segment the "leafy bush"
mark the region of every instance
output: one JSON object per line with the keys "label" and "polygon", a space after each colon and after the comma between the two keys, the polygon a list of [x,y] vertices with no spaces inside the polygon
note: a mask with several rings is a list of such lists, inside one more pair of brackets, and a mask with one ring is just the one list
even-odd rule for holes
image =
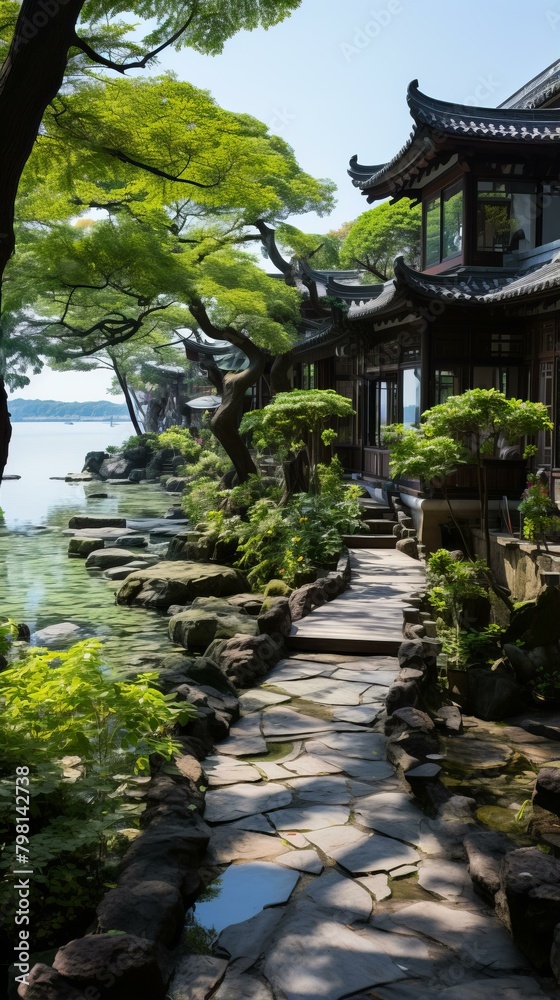
{"label": "leafy bush", "polygon": [[442,642],[442,652],[447,656],[450,663],[462,669],[475,665],[492,664],[501,654],[501,641],[506,630],[498,624],[490,624],[479,631],[464,629],[458,631],[453,627],[447,626],[442,619],[438,619],[438,636]]}
{"label": "leafy bush", "polygon": [[[149,755],[155,752],[168,759],[179,746],[168,733],[173,723],[192,717],[195,711],[186,702],[178,706],[152,686],[157,674],[143,673],[136,683],[123,682],[109,673],[102,660],[100,643],[90,639],[58,654],[35,648],[0,674],[0,702],[3,724],[0,740],[0,818],[5,844],[14,844],[14,768],[23,765],[29,768],[30,811],[29,850],[37,889],[31,901],[37,944],[51,944],[61,929],[88,919],[128,840],[122,832],[137,824],[142,805],[141,783],[149,778]],[[10,848],[1,867],[13,868],[14,856]],[[12,891],[2,901],[9,908],[14,900]]]}
{"label": "leafy bush", "polygon": [[157,435],[158,448],[163,449],[170,449],[190,462],[196,462],[200,457],[202,450],[200,446],[193,438],[188,428],[173,426]]}
{"label": "leafy bush", "polygon": [[223,456],[211,451],[201,453],[197,461],[187,465],[183,471],[187,477],[189,483],[195,482],[201,479],[212,478],[219,481],[225,473],[230,469],[231,463],[227,456]]}
{"label": "leafy bush", "polygon": [[543,539],[549,534],[560,528],[560,522],[557,515],[556,506],[549,494],[549,490],[535,474],[529,474],[526,488],[518,508],[523,517],[523,537],[532,542],[536,542]]}
{"label": "leafy bush", "polygon": [[205,477],[197,480],[188,486],[181,499],[181,507],[192,525],[205,520],[209,512],[218,509],[223,499],[223,493],[220,489],[219,483],[216,479]]}
{"label": "leafy bush", "polygon": [[[482,582],[489,571],[484,560],[455,560],[447,549],[439,549],[428,558],[426,568],[428,586],[428,598],[433,609],[440,617],[444,626],[455,632],[454,637],[446,636],[447,647],[452,646],[453,650],[451,654],[452,661],[458,666],[461,658],[461,628],[463,623],[464,605],[467,600],[487,595],[488,587]],[[443,639],[447,633],[440,626],[439,633]]]}

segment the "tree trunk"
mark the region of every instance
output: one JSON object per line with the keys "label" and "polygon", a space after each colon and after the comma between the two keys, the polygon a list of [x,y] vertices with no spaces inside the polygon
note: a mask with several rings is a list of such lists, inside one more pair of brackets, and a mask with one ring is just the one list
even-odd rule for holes
{"label": "tree trunk", "polygon": [[3,381],[0,378],[0,480],[8,460],[9,445],[12,433],[6,388]]}
{"label": "tree trunk", "polygon": [[270,376],[270,387],[271,395],[274,396],[280,392],[288,392],[293,388],[292,384],[288,376],[288,372],[292,364],[293,358],[292,351],[276,356],[271,367]]}
{"label": "tree trunk", "polygon": [[214,326],[201,300],[193,300],[189,306],[190,311],[204,333],[215,340],[225,340],[245,353],[249,361],[247,369],[237,373],[228,373],[223,379],[222,402],[212,417],[210,425],[212,431],[227,453],[235,469],[239,483],[245,482],[250,474],[255,474],[257,470],[247,446],[239,432],[239,426],[243,410],[243,402],[246,391],[253,386],[264,371],[267,358],[266,353],[255,345],[248,337],[229,326],[223,329]]}
{"label": "tree trunk", "polygon": [[108,351],[118,382],[123,393],[131,421],[133,425],[136,434],[140,436],[142,432],[138,419],[133,401],[126,379],[119,369],[114,357]]}
{"label": "tree trunk", "polygon": [[[44,111],[60,89],[76,24],[85,0],[23,0],[10,50],[0,71],[0,283],[7,263],[14,250],[14,205],[21,174],[33,147]],[[11,431],[4,385],[5,372],[0,370],[0,478],[6,464]],[[6,335],[0,331],[0,358],[7,356],[2,339]]]}

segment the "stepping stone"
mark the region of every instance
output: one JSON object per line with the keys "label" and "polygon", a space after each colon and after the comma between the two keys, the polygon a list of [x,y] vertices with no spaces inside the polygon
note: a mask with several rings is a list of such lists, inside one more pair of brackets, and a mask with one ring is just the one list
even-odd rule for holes
{"label": "stepping stone", "polygon": [[257,737],[261,736],[261,714],[253,714],[242,718],[230,727],[230,737],[237,737],[241,738],[252,737]]}
{"label": "stepping stone", "polygon": [[391,871],[390,874],[391,878],[396,879],[404,878],[417,873],[419,869],[415,866],[411,865],[405,865]]}
{"label": "stepping stone", "polygon": [[449,900],[455,900],[467,891],[470,896],[471,882],[470,877],[464,865],[456,862],[448,861],[441,858],[436,860],[426,860],[418,867],[418,882],[425,889]]}
{"label": "stepping stone", "polygon": [[[437,950],[419,937],[388,933],[371,925],[358,932],[374,953],[379,950],[388,954],[395,962],[401,971],[408,977],[418,976],[432,979]],[[420,990],[415,996],[420,1000],[423,996],[424,990]],[[477,994],[473,993],[469,1000],[478,1000]],[[435,988],[432,995],[440,997],[439,991]],[[445,953],[445,957],[449,962],[449,953]]]}
{"label": "stepping stone", "polygon": [[270,819],[278,831],[316,830],[331,826],[343,825],[349,820],[350,810],[341,806],[304,806],[301,808],[279,809],[270,814]]}
{"label": "stepping stone", "polygon": [[[406,976],[386,953],[373,951],[369,943],[340,923],[326,919],[323,911],[316,912],[314,906],[302,904],[282,920],[266,957],[264,973],[274,989],[290,1000],[336,1000],[377,985],[402,979]],[[217,993],[216,1000],[222,1000]]]}
{"label": "stepping stone", "polygon": [[213,1000],[274,1000],[272,992],[268,984],[261,979],[249,974],[235,970],[228,970],[222,984],[216,993],[212,995]]}
{"label": "stepping stone", "polygon": [[349,825],[347,834],[344,838],[344,827],[334,827],[330,830],[322,830],[307,833],[308,840],[347,870],[357,874],[364,874],[380,872],[388,872],[404,864],[414,863],[420,860],[418,852],[397,840],[374,834],[367,834]]}
{"label": "stepping stone", "polygon": [[174,970],[172,979],[168,989],[167,997],[171,1000],[183,1000],[187,997],[191,1000],[204,1000],[212,994],[217,985],[223,977],[228,965],[226,960],[208,955],[191,954],[181,959]]}
{"label": "stepping stone", "polygon": [[321,758],[308,753],[303,753],[297,759],[285,762],[284,766],[290,772],[300,775],[311,775],[333,774],[341,772],[342,768]]}
{"label": "stepping stone", "polygon": [[246,692],[240,696],[239,701],[240,708],[242,715],[262,710],[264,708],[269,706],[283,703],[291,700],[289,695],[281,695],[261,689],[254,689],[256,690]]}
{"label": "stepping stone", "polygon": [[301,661],[280,660],[267,676],[265,685],[277,685],[281,682],[295,681],[320,676],[329,676],[335,671],[336,667],[325,664]]}
{"label": "stepping stone", "polygon": [[372,910],[372,899],[368,892],[354,880],[343,876],[334,870],[329,870],[307,886],[298,901],[308,899],[328,913],[329,918],[339,920],[344,923],[352,923],[358,921],[366,922],[370,917]]}
{"label": "stepping stone", "polygon": [[194,909],[194,919],[200,926],[220,932],[226,927],[249,919],[262,911],[266,907],[273,906],[286,902],[289,898],[300,877],[299,873],[266,861],[254,861],[244,864],[230,865],[222,875],[207,887],[213,897],[205,901],[196,901]]}
{"label": "stepping stone", "polygon": [[417,845],[420,840],[420,824],[425,817],[423,812],[414,804],[406,793],[398,792],[380,792],[357,800],[355,804],[355,812],[357,821],[362,825],[393,838]]}
{"label": "stepping stone", "polygon": [[386,683],[387,674],[385,672],[365,669],[361,670],[339,669],[331,676],[331,681],[337,681],[358,683],[362,685],[364,689],[372,685],[383,686],[389,686],[395,680],[395,675],[392,675],[392,679]]}
{"label": "stepping stone", "polygon": [[275,681],[276,685],[293,697],[310,700],[318,704],[334,705],[360,706],[360,695],[368,688],[367,684],[337,682],[326,678],[312,678],[298,681]]}
{"label": "stepping stone", "polygon": [[311,734],[324,731],[329,728],[327,723],[323,720],[302,714],[287,708],[271,708],[263,713],[262,726],[262,732],[265,737],[279,737],[286,738],[293,735],[306,734]]}
{"label": "stepping stone", "polygon": [[259,762],[258,765],[259,771],[262,771],[267,780],[286,780],[292,777],[291,772],[281,765],[275,763]]}
{"label": "stepping stone", "polygon": [[362,734],[352,735],[340,733],[321,737],[321,743],[345,756],[370,760],[382,760],[385,751],[387,740],[382,734],[363,732]]}
{"label": "stepping stone", "polygon": [[326,777],[321,778],[315,777],[306,777],[292,778],[287,785],[296,793],[298,801],[320,803],[328,803],[334,805],[345,805],[351,801],[351,795],[345,777]]}
{"label": "stepping stone", "polygon": [[316,851],[308,849],[291,851],[277,857],[275,862],[302,872],[314,874],[320,874],[324,867]]}
{"label": "stepping stone", "polygon": [[466,734],[460,740],[453,738],[445,740],[445,745],[447,761],[451,768],[459,767],[462,773],[480,770],[502,770],[512,758],[514,752],[506,743],[490,740],[486,740]]}
{"label": "stepping stone", "polygon": [[515,947],[508,933],[493,914],[489,915],[429,901],[413,904],[391,915],[390,923],[399,933],[403,933],[402,928],[410,929],[444,945],[452,950],[469,956],[470,963],[484,968],[490,968],[494,971],[502,969],[509,972],[513,969],[529,969],[529,963]]}
{"label": "stepping stone", "polygon": [[279,809],[290,804],[292,797],[290,792],[281,787],[264,784],[257,785],[241,783],[237,785],[215,791],[209,791],[206,796],[205,821],[213,823],[224,822],[270,810]]}
{"label": "stepping stone", "polygon": [[272,835],[276,832],[266,817],[262,814],[255,814],[255,815],[242,818],[233,822],[228,825],[228,829],[238,829],[252,831]]}
{"label": "stepping stone", "polygon": [[382,710],[382,708],[368,705],[362,705],[354,707],[336,708],[333,713],[334,720],[344,721],[367,725],[374,722]]}
{"label": "stepping stone", "polygon": [[389,888],[387,875],[383,874],[377,874],[356,879],[357,881],[367,889],[375,898],[378,903],[391,896],[391,889]]}
{"label": "stepping stone", "polygon": [[380,780],[391,777],[396,773],[394,767],[385,760],[361,760],[346,756],[331,749],[316,740],[309,740],[307,746],[310,752],[321,757],[326,761],[336,766],[338,770],[342,771],[351,777],[372,780],[376,779]]}
{"label": "stepping stone", "polygon": [[245,756],[255,756],[267,753],[268,748],[265,740],[262,736],[246,737],[236,737],[230,736],[220,742],[220,753],[238,757]]}
{"label": "stepping stone", "polygon": [[280,854],[285,853],[285,844],[277,837],[240,829],[231,826],[224,828],[219,828],[212,832],[205,859],[205,863],[211,864],[225,864],[233,861],[276,858]]}
{"label": "stepping stone", "polygon": [[297,849],[305,849],[309,847],[309,840],[300,833],[298,832],[292,832],[282,831],[282,840],[287,842]]}
{"label": "stepping stone", "polygon": [[[223,930],[218,939],[217,946],[220,952],[227,952],[237,971],[244,971],[252,966],[264,952],[271,937],[286,911],[285,907],[277,906],[265,909],[250,919],[231,925]],[[183,1000],[190,1000],[188,992]]]}
{"label": "stepping stone", "polygon": [[204,770],[207,780],[209,786],[228,785],[243,782],[257,782],[261,780],[261,776],[255,767],[251,765],[233,760],[225,756],[214,756],[206,758],[204,762]]}

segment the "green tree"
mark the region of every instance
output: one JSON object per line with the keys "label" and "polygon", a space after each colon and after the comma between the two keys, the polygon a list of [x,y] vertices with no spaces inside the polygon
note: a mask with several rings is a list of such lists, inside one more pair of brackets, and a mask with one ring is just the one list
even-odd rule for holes
{"label": "green tree", "polygon": [[362,267],[381,281],[385,281],[393,275],[393,258],[402,254],[411,266],[418,267],[420,262],[421,234],[421,206],[410,207],[410,200],[402,198],[395,205],[387,201],[363,213],[350,227],[340,250],[339,259],[343,267]]}
{"label": "green tree", "polygon": [[[488,495],[487,460],[497,458],[504,443],[514,444],[527,437],[532,438],[540,432],[553,428],[545,404],[508,398],[496,389],[471,389],[458,396],[450,396],[444,403],[434,406],[423,414],[419,432],[403,432],[402,428],[389,428],[387,441],[392,450],[392,475],[420,476],[429,482],[434,480],[433,471],[437,472],[436,480],[444,480],[458,464],[473,464],[477,471],[477,488],[481,514],[481,526],[485,541],[485,559],[490,564],[490,541]],[[530,443],[524,451],[527,456],[534,453],[534,446]],[[430,470],[430,456],[434,462],[434,470]]]}
{"label": "green tree", "polygon": [[[231,457],[240,481],[254,471],[254,464],[237,431],[244,394],[262,372],[268,358],[288,350],[295,337],[299,313],[297,292],[266,275],[241,247],[262,240],[257,223],[280,220],[287,212],[328,211],[332,203],[332,182],[316,181],[300,170],[292,150],[257,120],[221,110],[208,94],[167,76],[154,80],[96,82],[58,100],[49,114],[22,184],[20,253],[10,272],[12,308],[20,311],[20,324],[49,338],[50,350],[68,360],[96,354],[156,328],[173,334],[197,326],[209,338],[229,342],[248,356],[248,366],[224,377],[222,405],[213,418],[213,430]],[[78,209],[85,213],[94,208],[108,214],[97,223],[84,218],[79,228],[64,221]]]}
{"label": "green tree", "polygon": [[337,435],[335,430],[328,426],[335,418],[343,418],[354,414],[350,401],[333,390],[295,390],[285,393],[278,393],[265,408],[246,413],[241,423],[241,433],[250,433],[255,447],[259,450],[273,449],[283,461],[286,480],[285,502],[295,490],[286,468],[300,456],[304,457],[307,481],[303,483],[304,490],[317,494],[320,490],[320,481],[318,467],[322,457],[322,446],[331,445]]}
{"label": "green tree", "polygon": [[[96,63],[122,74],[128,70],[149,66],[164,48],[188,46],[200,52],[214,54],[220,52],[225,41],[238,31],[272,26],[291,14],[300,5],[300,0],[201,0],[139,0],[123,3],[119,0],[28,0],[3,0],[0,39],[0,58],[3,62],[0,74],[0,282],[15,245],[14,220],[15,200],[22,172],[35,143],[47,108],[65,81],[65,93],[69,92],[75,80]],[[0,330],[0,478],[6,463],[11,433],[7,403],[6,384],[7,362],[13,352],[5,343],[6,331],[3,326]],[[138,19],[143,19],[144,33],[138,31]]]}

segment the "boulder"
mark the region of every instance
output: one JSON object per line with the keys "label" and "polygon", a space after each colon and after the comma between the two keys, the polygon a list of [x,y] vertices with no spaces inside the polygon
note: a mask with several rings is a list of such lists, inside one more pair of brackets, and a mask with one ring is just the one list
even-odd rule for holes
{"label": "boulder", "polygon": [[107,456],[104,451],[94,451],[86,453],[86,455],[82,472],[88,472],[98,476],[102,465]]}
{"label": "boulder", "polygon": [[175,943],[184,919],[184,907],[179,890],[166,882],[153,880],[141,882],[133,887],[117,887],[106,894],[97,908],[98,928],[101,933],[117,930],[169,946]]}
{"label": "boulder", "polygon": [[400,667],[421,667],[424,660],[424,646],[421,640],[406,640],[400,644],[398,651],[398,659]]}
{"label": "boulder", "polygon": [[296,590],[289,596],[289,607],[292,621],[297,621],[308,615],[315,607],[319,607],[326,603],[327,597],[319,583],[315,582],[309,582]]}
{"label": "boulder", "polygon": [[62,645],[78,641],[82,636],[82,627],[72,622],[61,622],[41,629],[32,634],[30,638],[32,645],[50,648],[58,648]]}
{"label": "boulder", "polygon": [[204,651],[215,638],[223,638],[228,639],[238,634],[255,635],[259,633],[257,623],[244,612],[239,612],[230,607],[226,613],[220,610],[205,610],[193,606],[192,608],[172,617],[169,623],[169,635],[172,641],[178,643],[190,650]]}
{"label": "boulder", "polygon": [[278,633],[286,637],[290,635],[292,624],[289,602],[288,598],[285,597],[267,598],[257,621],[259,633],[265,633],[271,635]]}
{"label": "boulder", "polygon": [[397,678],[390,687],[386,696],[386,712],[389,717],[398,709],[415,707],[419,700],[420,696],[420,689],[418,683],[414,680],[404,680]]}
{"label": "boulder", "polygon": [[71,483],[90,482],[97,478],[97,477],[90,473],[86,472],[70,472],[64,477],[51,477],[49,478],[58,480],[63,478],[67,482]]}
{"label": "boulder", "polygon": [[459,708],[455,705],[445,705],[438,708],[435,714],[435,722],[436,726],[450,733],[460,734],[463,730],[463,725],[462,714]]}
{"label": "boulder", "polygon": [[171,493],[182,493],[186,488],[188,481],[186,477],[172,476],[166,481],[165,488],[166,492]]}
{"label": "boulder", "polygon": [[105,479],[110,480],[127,480],[134,467],[133,463],[122,456],[113,456],[104,460],[99,470],[99,474]]}
{"label": "boulder", "polygon": [[87,558],[85,564],[87,569],[95,569],[106,570],[113,567],[123,566],[135,559],[136,555],[134,552],[121,548],[104,548],[92,552]]}
{"label": "boulder", "polygon": [[137,468],[133,468],[130,473],[128,477],[129,482],[134,483],[138,483],[146,479],[146,469],[142,467]]}
{"label": "boulder", "polygon": [[205,655],[213,658],[218,658],[219,668],[237,689],[251,687],[256,679],[265,675],[280,658],[282,654],[282,649],[271,637],[265,634],[255,636],[238,636],[221,643],[217,641],[210,646]]}
{"label": "boulder", "polygon": [[468,702],[471,713],[480,719],[496,721],[503,719],[523,710],[526,704],[526,693],[509,671],[500,669],[472,668],[467,671],[467,680]]}
{"label": "boulder", "polygon": [[146,479],[157,479],[161,474],[163,466],[168,460],[172,460],[174,454],[172,449],[160,449],[156,451],[146,467]]}
{"label": "boulder", "polygon": [[104,547],[104,543],[102,539],[78,538],[75,537],[70,539],[68,547],[68,556],[73,557],[86,558],[93,552]]}
{"label": "boulder", "polygon": [[20,984],[18,988],[18,995],[26,1000],[84,1000],[84,995],[81,989],[77,989],[71,985],[53,968],[42,963],[38,963],[32,967],[28,979],[28,985]]}
{"label": "boulder", "polygon": [[165,987],[156,959],[153,942],[146,939],[127,934],[108,935],[100,934],[73,940],[59,949],[52,965],[71,985],[80,987],[84,992],[88,986],[99,991],[100,983],[103,988],[103,1000],[121,1000],[125,997],[132,997],[136,1000],[164,1000]]}
{"label": "boulder", "polygon": [[554,814],[560,817],[560,768],[552,767],[543,767],[538,773],[532,798],[533,804]]}
{"label": "boulder", "polygon": [[399,538],[396,543],[395,548],[413,559],[418,559],[418,546],[416,538],[407,537],[405,538]]}
{"label": "boulder", "polygon": [[464,842],[469,868],[469,872],[474,888],[484,899],[493,904],[494,898],[500,887],[500,874],[502,862],[506,854],[516,849],[516,844],[503,831],[475,829],[466,835]]}
{"label": "boulder", "polygon": [[188,821],[183,820],[160,823],[151,823],[141,836],[132,841],[121,862],[122,867],[126,868],[131,864],[141,862],[146,864],[152,860],[158,863],[163,862],[176,864],[182,869],[193,868],[198,865],[205,851],[211,836],[211,830],[193,810]]}
{"label": "boulder", "polygon": [[246,594],[239,594],[228,598],[228,603],[235,608],[243,608],[249,615],[258,616],[261,612],[263,603],[265,598],[263,594],[254,594],[248,593]]}
{"label": "boulder", "polygon": [[101,515],[75,515],[68,521],[68,528],[78,530],[92,528],[126,528],[126,519],[119,517],[113,517]]}
{"label": "boulder", "polygon": [[517,679],[522,683],[527,683],[534,676],[536,668],[534,663],[527,652],[514,644],[506,643],[503,647],[503,651],[514,671]]}
{"label": "boulder", "polygon": [[227,596],[249,590],[247,582],[240,570],[211,563],[202,563],[179,561],[162,561],[144,570],[135,570],[124,583],[117,593],[117,604],[134,604],[166,609],[172,604],[185,604],[200,596]]}
{"label": "boulder", "polygon": [[111,581],[121,581],[126,579],[134,569],[132,566],[127,564],[128,565],[112,567],[104,571],[104,577]]}
{"label": "boulder", "polygon": [[147,540],[145,536],[141,534],[127,534],[117,538],[114,543],[117,547],[139,548],[148,546]]}
{"label": "boulder", "polygon": [[144,468],[150,460],[152,453],[151,449],[146,445],[140,445],[127,448],[122,450],[122,457],[126,459],[135,467]]}
{"label": "boulder", "polygon": [[385,725],[385,735],[391,735],[398,734],[411,730],[430,732],[434,730],[434,724],[429,715],[418,709],[411,707],[404,707],[395,710],[386,720]]}
{"label": "boulder", "polygon": [[550,957],[556,927],[560,920],[560,860],[545,854],[535,847],[517,849],[507,854],[502,863],[500,875],[500,887],[495,898],[497,914],[511,932],[516,945],[535,966],[538,972],[545,975],[550,973]]}

